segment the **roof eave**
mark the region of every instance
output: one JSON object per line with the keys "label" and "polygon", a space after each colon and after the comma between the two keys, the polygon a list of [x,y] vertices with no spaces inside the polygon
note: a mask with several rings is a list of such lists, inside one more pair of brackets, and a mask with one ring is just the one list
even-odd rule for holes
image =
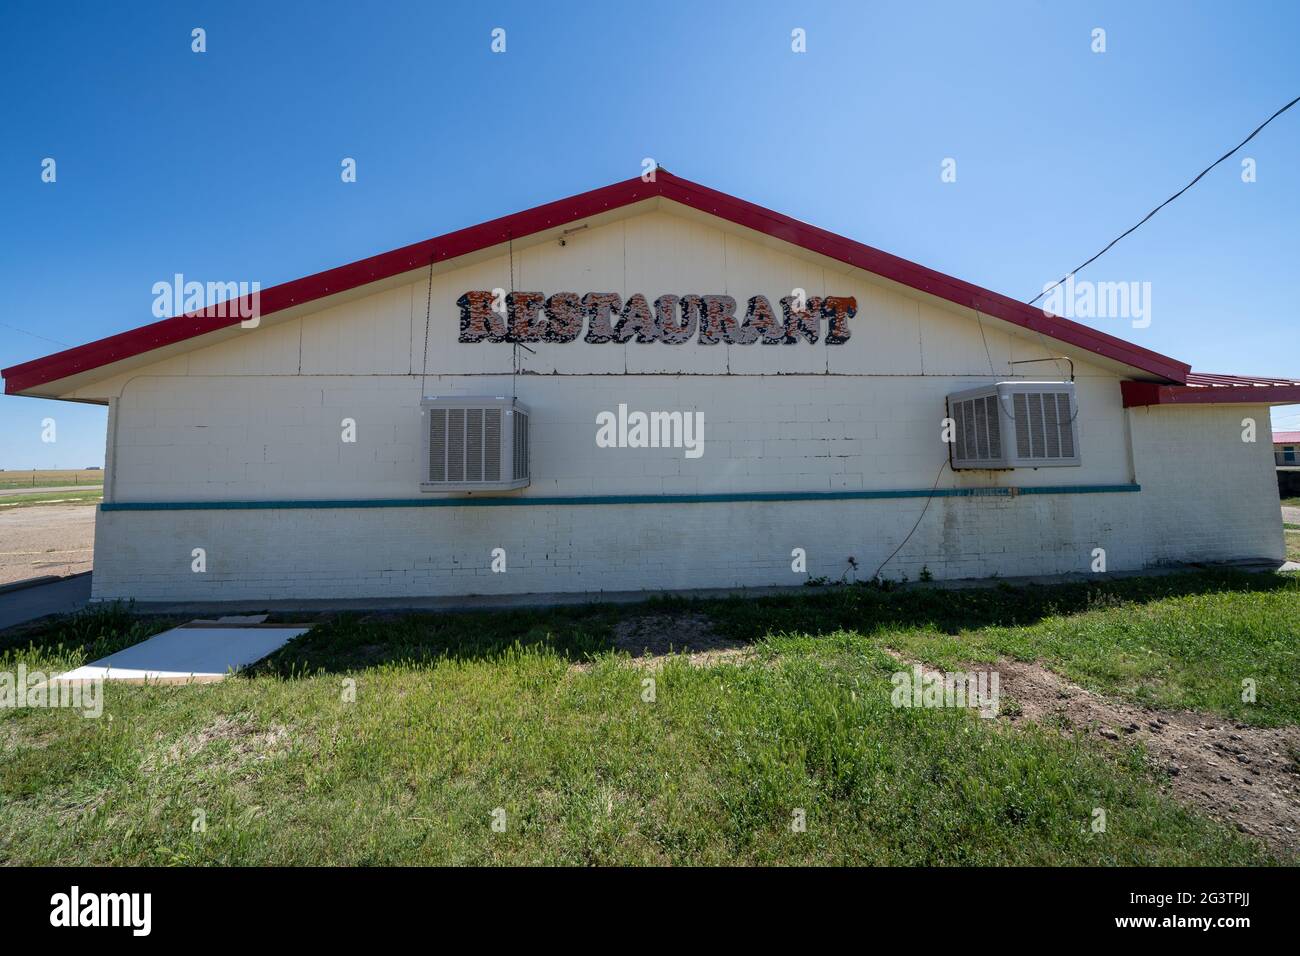
{"label": "roof eave", "polygon": [[[264,317],[435,264],[449,261],[513,240],[517,240],[657,197],[665,199],[786,242],[1119,363],[1158,380],[1183,384],[1191,370],[1189,365],[1070,320],[1051,315],[1022,302],[673,175],[658,169],[650,182],[635,178],[526,210],[260,291],[259,314]],[[237,325],[241,310],[222,308],[167,319],[2,370],[7,394],[52,396],[49,386],[108,366]]]}
{"label": "roof eave", "polygon": [[1283,405],[1300,403],[1300,384],[1284,385],[1242,385],[1209,387],[1205,386],[1169,385],[1152,382],[1127,380],[1120,383],[1124,408],[1161,405],[1216,404],[1267,405]]}

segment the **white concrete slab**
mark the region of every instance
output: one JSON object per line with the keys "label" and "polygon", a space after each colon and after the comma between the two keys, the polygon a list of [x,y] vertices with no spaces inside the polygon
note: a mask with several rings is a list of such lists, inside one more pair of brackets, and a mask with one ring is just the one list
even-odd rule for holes
{"label": "white concrete slab", "polygon": [[255,625],[264,623],[269,615],[265,614],[253,614],[251,615],[233,615],[221,616],[214,619],[203,618],[189,622],[185,627],[193,627],[201,625]]}
{"label": "white concrete slab", "polygon": [[78,681],[98,678],[136,682],[178,683],[216,681],[271,654],[292,639],[308,631],[310,627],[241,627],[228,625],[219,627],[183,626],[163,632],[143,642],[51,679],[59,681]]}

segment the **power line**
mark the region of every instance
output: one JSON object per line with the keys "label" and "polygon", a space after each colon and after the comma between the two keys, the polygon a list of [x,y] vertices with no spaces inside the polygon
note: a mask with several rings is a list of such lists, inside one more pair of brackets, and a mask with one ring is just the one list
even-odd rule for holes
{"label": "power line", "polygon": [[1175,200],[1194,185],[1215,167],[1231,156],[1252,139],[1276,118],[1300,101],[1300,97],[1296,97],[1277,111],[1261,124],[1242,141],[1203,170],[1185,186],[1152,210],[1136,224],[1114,239],[1096,254],[1072,270],[1051,286],[1029,300],[1027,304],[1031,305],[1043,296],[1089,265],[1104,254],[1121,240],[1133,232],[1149,220],[1165,206]]}
{"label": "power line", "polygon": [[0,321],[0,325],[10,329],[50,343],[58,345],[67,348],[71,348],[70,344],[31,332],[25,329]]}

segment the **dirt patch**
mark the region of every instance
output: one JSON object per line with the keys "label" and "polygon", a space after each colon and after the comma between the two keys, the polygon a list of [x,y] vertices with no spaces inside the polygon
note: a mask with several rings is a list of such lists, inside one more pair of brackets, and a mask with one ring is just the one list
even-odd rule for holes
{"label": "dirt patch", "polygon": [[[206,763],[233,771],[252,763],[266,760],[288,751],[291,745],[289,731],[277,723],[266,729],[258,728],[251,719],[245,716],[234,718],[222,715],[201,730],[181,736],[167,750],[160,761],[163,766],[176,765],[203,755]],[[204,754],[213,744],[224,743],[219,753]],[[154,770],[155,766],[145,766],[146,771]]]}
{"label": "dirt patch", "polygon": [[21,747],[36,749],[44,749],[58,739],[58,733],[51,729],[38,729],[33,726],[24,726],[24,723],[30,725],[36,722],[32,721],[20,722],[17,718],[0,721],[0,754],[11,754]]}
{"label": "dirt patch", "polygon": [[752,645],[716,634],[710,619],[702,614],[664,614],[643,615],[620,620],[614,629],[614,649],[629,654],[637,664],[644,666],[658,665],[669,654],[687,654],[692,666],[708,666],[718,663],[739,661],[753,657]]}
{"label": "dirt patch", "polygon": [[[1197,712],[1152,710],[1098,695],[1072,683],[1039,664],[1002,659],[996,664],[1003,706],[1001,720],[1015,722],[1026,719],[1058,725],[1064,732],[1115,743],[1141,743],[1175,799],[1261,840],[1273,851],[1290,858],[1300,857],[1300,728],[1253,728],[1218,716]],[[1008,697],[1020,706],[1014,713],[1006,707]],[[968,670],[989,669],[989,664],[969,665]]]}

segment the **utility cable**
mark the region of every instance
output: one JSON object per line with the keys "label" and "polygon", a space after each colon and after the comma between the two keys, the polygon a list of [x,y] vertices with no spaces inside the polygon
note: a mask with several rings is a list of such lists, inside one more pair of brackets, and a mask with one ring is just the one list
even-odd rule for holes
{"label": "utility cable", "polygon": [[1183,194],[1214,168],[1239,150],[1275,119],[1300,101],[1300,95],[1282,107],[1261,124],[1242,141],[1203,170],[1184,187],[1153,209],[1137,223],[1111,241],[1100,251],[1068,273],[1051,286],[1029,300],[1027,304],[1033,305],[1037,300],[1063,283],[1071,276],[1076,274],[1103,255],[1121,240],[1133,232],[1153,217],[1160,210]]}

